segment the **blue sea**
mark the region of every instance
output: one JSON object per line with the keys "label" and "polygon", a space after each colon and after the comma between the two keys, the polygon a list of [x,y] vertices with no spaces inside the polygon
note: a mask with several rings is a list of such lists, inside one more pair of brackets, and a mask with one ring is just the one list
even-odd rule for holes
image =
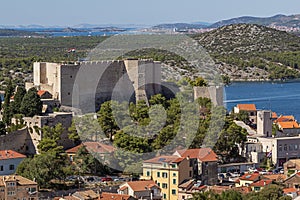
{"label": "blue sea", "polygon": [[225,88],[225,103],[227,110],[231,110],[236,104],[245,103],[252,103],[256,104],[257,109],[266,109],[271,110],[275,112],[279,115],[294,115],[297,120],[300,121],[300,82],[235,82]]}
{"label": "blue sea", "polygon": [[101,31],[96,29],[78,28],[75,29],[79,31],[71,32],[63,32],[64,28],[23,28],[25,29],[20,28],[15,30],[22,30],[29,31],[41,34],[45,34],[52,37],[63,37],[82,36],[107,36],[114,35],[127,32],[134,30],[133,28],[125,28],[121,30],[121,29],[118,31]]}

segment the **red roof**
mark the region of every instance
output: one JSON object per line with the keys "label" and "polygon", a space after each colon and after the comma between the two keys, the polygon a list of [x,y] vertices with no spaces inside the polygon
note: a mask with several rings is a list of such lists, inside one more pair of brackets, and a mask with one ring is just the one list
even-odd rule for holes
{"label": "red roof", "polygon": [[99,142],[85,142],[77,146],[70,149],[66,150],[66,153],[71,153],[76,154],[79,149],[84,146],[85,146],[88,151],[90,152],[99,153],[103,153],[112,152],[114,151],[114,147],[109,145],[104,144]]}
{"label": "red roof", "polygon": [[283,191],[284,194],[295,193],[298,191],[296,188],[284,188]]}
{"label": "red roof", "polygon": [[186,158],[175,156],[160,156],[144,161],[146,163],[159,163],[157,164],[164,163],[179,163]]}
{"label": "red roof", "polygon": [[26,158],[26,156],[15,151],[11,150],[3,150],[1,151],[0,152],[0,160],[14,159],[21,158]]}
{"label": "red roof", "polygon": [[285,121],[283,122],[277,122],[280,127],[280,128],[285,129],[287,129],[300,128],[298,123],[294,121]]}
{"label": "red roof", "polygon": [[253,181],[258,180],[260,175],[258,173],[254,173],[252,174],[245,174],[238,179],[243,180]]}
{"label": "red roof", "polygon": [[78,150],[82,147],[83,147],[83,144],[81,144],[79,145],[74,147],[67,150],[66,149],[66,153],[72,154],[76,154]]}
{"label": "red roof", "polygon": [[128,187],[126,186],[121,187],[119,190],[122,191],[126,190]]}
{"label": "red roof", "polygon": [[43,95],[47,92],[49,91],[43,90],[38,90],[37,94],[41,97]]}
{"label": "red roof", "polygon": [[83,144],[87,149],[88,151],[96,153],[109,153],[114,152],[115,148],[113,146],[104,144],[100,142],[84,142]]}
{"label": "red roof", "polygon": [[100,195],[102,196],[98,199],[101,200],[99,199],[104,200],[127,200],[132,196],[123,194],[110,193],[104,192]]}
{"label": "red roof", "polygon": [[176,151],[183,157],[188,157],[192,159],[196,159],[196,158],[202,161],[203,162],[209,162],[218,161],[218,157],[217,156],[213,150],[209,148],[200,148],[198,149],[194,149],[180,150]]}
{"label": "red roof", "polygon": [[272,180],[261,180],[259,181],[258,181],[254,183],[253,183],[249,186],[258,187],[263,187],[272,183]]}
{"label": "red roof", "polygon": [[272,112],[272,117],[273,119],[277,119],[278,117],[277,113],[276,112]]}
{"label": "red roof", "polygon": [[256,107],[255,104],[237,104],[237,108],[240,110],[249,111],[256,111]]}
{"label": "red roof", "polygon": [[293,115],[289,115],[285,116],[281,116],[278,118],[276,118],[278,119],[274,121],[277,123],[278,122],[282,122],[295,121],[295,119]]}
{"label": "red roof", "polygon": [[146,181],[135,181],[127,182],[128,186],[134,191],[136,192],[137,191],[144,191],[149,189],[155,186],[155,187],[159,188],[153,180],[148,180]]}

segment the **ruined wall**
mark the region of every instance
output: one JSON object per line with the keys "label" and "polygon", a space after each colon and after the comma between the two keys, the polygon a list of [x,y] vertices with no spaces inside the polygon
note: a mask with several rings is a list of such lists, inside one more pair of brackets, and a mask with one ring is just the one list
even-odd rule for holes
{"label": "ruined wall", "polygon": [[208,87],[194,87],[194,98],[195,100],[200,97],[203,97],[211,99],[211,100],[214,105],[221,106],[223,105],[223,87],[215,86],[210,86]]}
{"label": "ruined wall", "polygon": [[35,148],[32,142],[31,137],[27,128],[24,128],[24,129],[13,132],[3,136],[0,136],[0,150],[13,150],[20,153],[25,154],[34,154],[35,152]]}
{"label": "ruined wall", "polygon": [[74,146],[74,144],[68,137],[68,129],[71,125],[72,121],[72,113],[53,113],[46,116],[41,116],[27,117],[23,118],[25,123],[28,128],[30,139],[34,148],[34,152],[38,152],[37,150],[37,146],[41,140],[43,136],[41,132],[40,132],[38,128],[43,128],[41,127],[48,126],[53,127],[59,123],[61,123],[65,129],[65,130],[61,136],[61,140],[58,143],[64,147],[65,150]]}

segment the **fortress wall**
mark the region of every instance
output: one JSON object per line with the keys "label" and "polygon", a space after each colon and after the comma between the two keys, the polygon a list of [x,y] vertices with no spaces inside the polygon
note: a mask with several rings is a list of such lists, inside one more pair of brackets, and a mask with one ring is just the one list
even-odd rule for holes
{"label": "fortress wall", "polygon": [[223,104],[223,87],[215,86],[210,86],[208,87],[194,87],[194,98],[195,100],[200,97],[203,97],[211,99],[212,103],[216,106],[222,106]]}
{"label": "fortress wall", "polygon": [[20,153],[25,154],[33,154],[35,153],[35,149],[33,145],[27,128],[24,128],[24,129],[13,132],[8,134],[4,136],[0,136],[0,150],[13,150]]}
{"label": "fortress wall", "polygon": [[72,121],[72,113],[53,113],[46,116],[41,116],[27,117],[23,118],[26,125],[28,127],[30,140],[32,141],[32,144],[35,152],[37,152],[37,146],[39,142],[42,138],[43,137],[42,133],[36,128],[41,128],[45,126],[55,127],[58,123],[61,123],[65,129],[65,130],[61,136],[61,141],[60,139],[59,144],[63,146],[66,149],[70,148],[74,146],[74,143],[70,140],[68,138],[68,129],[71,125]]}

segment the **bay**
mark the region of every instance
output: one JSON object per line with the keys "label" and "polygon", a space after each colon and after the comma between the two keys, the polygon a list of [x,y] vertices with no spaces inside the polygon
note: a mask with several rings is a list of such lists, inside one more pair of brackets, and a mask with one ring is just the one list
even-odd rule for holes
{"label": "bay", "polygon": [[294,115],[297,120],[300,121],[300,82],[234,82],[225,88],[224,102],[227,110],[231,111],[233,107],[237,104],[247,103],[256,104],[256,109],[262,109],[271,110],[275,112],[279,115]]}

